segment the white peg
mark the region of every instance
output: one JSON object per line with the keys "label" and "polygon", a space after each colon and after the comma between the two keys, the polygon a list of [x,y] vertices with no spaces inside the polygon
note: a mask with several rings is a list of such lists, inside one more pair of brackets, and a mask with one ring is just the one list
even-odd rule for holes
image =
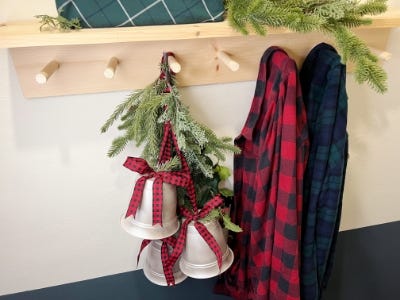
{"label": "white peg", "polygon": [[49,79],[52,75],[60,66],[59,62],[58,62],[54,60],[50,62],[40,71],[40,72],[36,74],[35,78],[37,83],[41,84],[45,84]]}
{"label": "white peg", "polygon": [[168,64],[171,70],[175,73],[179,73],[181,71],[181,67],[180,63],[176,60],[174,56],[170,55],[168,57]]}
{"label": "white peg", "polygon": [[383,60],[385,61],[389,61],[392,57],[392,53],[386,51],[382,51],[382,50],[376,48],[370,47],[371,52],[377,56],[378,56],[378,58]]}
{"label": "white peg", "polygon": [[104,77],[110,79],[112,79],[115,75],[116,69],[119,63],[119,61],[116,57],[112,57],[108,62],[108,63],[105,70],[104,71]]}
{"label": "white peg", "polygon": [[222,51],[217,51],[217,56],[230,70],[234,72],[238,71],[240,67],[239,63],[232,59],[226,52]]}

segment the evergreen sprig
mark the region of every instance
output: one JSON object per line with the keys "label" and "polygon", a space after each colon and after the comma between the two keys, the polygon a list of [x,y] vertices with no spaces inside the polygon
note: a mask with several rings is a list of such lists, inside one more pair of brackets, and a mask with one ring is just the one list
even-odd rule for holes
{"label": "evergreen sprig", "polygon": [[78,18],[74,18],[70,20],[60,15],[54,17],[47,15],[36,15],[35,17],[39,19],[40,24],[40,31],[50,31],[55,30],[64,31],[76,30],[81,29],[81,27],[80,22]]}
{"label": "evergreen sprig", "polygon": [[342,56],[343,64],[352,61],[355,65],[356,82],[361,83],[367,82],[372,88],[381,93],[387,91],[387,77],[385,71],[379,66],[377,57],[373,55],[363,41],[350,31],[350,28],[371,24],[372,20],[364,17],[367,15],[375,15],[387,11],[387,0],[368,0],[362,3],[358,0],[289,0],[285,1],[277,0],[251,0],[247,1],[237,0],[227,0],[226,5],[229,21],[231,26],[244,34],[248,34],[251,26],[256,33],[263,35],[267,33],[266,26],[273,27],[285,27],[297,32],[304,32],[319,31],[330,35],[335,38],[338,49]]}
{"label": "evergreen sprig", "polygon": [[[187,107],[183,105],[179,91],[175,84],[175,77],[170,73],[168,65],[162,64],[161,69],[166,74],[166,78],[159,78],[144,89],[134,92],[123,102],[117,106],[115,110],[101,128],[101,132],[106,132],[114,123],[119,121],[118,129],[122,132],[122,135],[114,139],[108,153],[110,157],[117,155],[132,141],[136,143],[136,146],[144,145],[142,156],[154,168],[160,167],[158,163],[158,157],[162,140],[164,122],[170,122],[177,139],[179,147],[186,159],[193,175],[200,173],[209,178],[213,177],[213,163],[211,157],[223,162],[226,152],[239,153],[239,149],[231,144],[231,138],[218,138],[212,130],[192,118]],[[168,93],[164,92],[168,86],[170,90]]]}
{"label": "evergreen sprig", "polygon": [[[239,153],[240,149],[231,144],[231,139],[227,137],[218,138],[212,130],[192,118],[187,107],[183,105],[179,91],[175,84],[175,78],[169,71],[168,65],[161,63],[161,69],[166,76],[158,79],[142,90],[137,91],[128,96],[126,100],[119,104],[101,128],[101,132],[105,132],[116,123],[119,123],[117,128],[121,131],[121,135],[114,139],[108,153],[110,157],[117,155],[131,142],[135,142],[137,146],[144,145],[142,156],[154,170],[161,171],[179,170],[183,166],[175,150],[174,156],[168,161],[160,164],[158,160],[163,134],[164,123],[169,121],[176,136],[178,145],[189,166],[195,189],[197,205],[201,208],[209,200],[220,193],[224,199],[230,199],[232,196],[229,189],[220,189],[219,182],[227,179],[226,168],[222,167],[216,167],[213,160],[224,161],[226,152]],[[190,207],[190,200],[184,188],[177,187],[178,197],[180,204]],[[241,230],[225,216],[220,213],[218,215],[224,223],[227,229],[234,230]],[[165,92],[168,87],[169,92]]]}

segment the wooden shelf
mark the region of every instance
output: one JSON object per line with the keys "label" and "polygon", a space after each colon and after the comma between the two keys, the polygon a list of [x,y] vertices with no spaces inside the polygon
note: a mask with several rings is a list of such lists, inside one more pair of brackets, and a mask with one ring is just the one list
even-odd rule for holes
{"label": "wooden shelf", "polygon": [[[19,22],[15,23],[1,24],[0,29],[0,48],[32,47],[37,46],[78,45],[135,42],[197,39],[236,37],[242,34],[232,29],[227,22],[174,25],[112,28],[83,29],[78,31],[64,32],[42,32],[39,30],[40,24],[36,21],[29,22]],[[393,10],[384,14],[372,17],[373,21],[372,25],[359,28],[391,28],[400,26],[400,11]],[[268,30],[268,35],[291,33],[290,29],[272,28]],[[249,35],[255,35],[253,32]]]}
{"label": "wooden shelf", "polygon": [[[314,45],[321,42],[333,42],[327,37],[318,33],[300,34],[284,29],[268,29],[268,36],[262,37],[251,33],[247,36],[243,36],[231,28],[227,22],[178,25],[90,29],[68,32],[40,32],[38,21],[0,24],[0,48],[9,48],[17,71],[22,89],[26,97],[41,97],[58,95],[112,91],[142,88],[154,80],[158,74],[158,65],[163,51],[173,51],[182,66],[182,72],[176,77],[181,86],[255,80],[257,75],[259,60],[262,54],[269,46],[276,45],[285,49],[299,64]],[[373,25],[357,28],[356,33],[370,46],[384,51],[391,28],[400,26],[400,11],[392,11],[385,14],[373,17]],[[35,80],[35,76],[50,60],[57,60],[61,66],[46,84],[39,85]],[[231,71],[219,61],[216,55],[216,50],[223,50],[240,64],[240,69],[237,73]],[[120,63],[113,79],[104,78],[103,73],[106,63],[112,57],[117,57]]]}

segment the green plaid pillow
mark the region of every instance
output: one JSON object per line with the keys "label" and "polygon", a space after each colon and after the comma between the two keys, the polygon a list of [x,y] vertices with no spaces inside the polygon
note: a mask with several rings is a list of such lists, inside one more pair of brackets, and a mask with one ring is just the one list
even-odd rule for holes
{"label": "green plaid pillow", "polygon": [[153,25],[180,24],[223,21],[224,7],[223,0],[56,0],[56,5],[60,14],[67,19],[78,18],[82,27],[90,28],[105,27],[115,27],[132,26]]}

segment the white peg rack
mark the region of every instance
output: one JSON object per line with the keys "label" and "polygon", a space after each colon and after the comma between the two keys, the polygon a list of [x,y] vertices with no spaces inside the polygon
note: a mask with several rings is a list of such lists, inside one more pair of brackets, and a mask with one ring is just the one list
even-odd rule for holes
{"label": "white peg rack", "polygon": [[[39,22],[33,22],[0,24],[0,48],[9,48],[24,95],[28,98],[113,91],[118,90],[131,90],[145,87],[159,75],[159,64],[164,51],[173,52],[176,59],[169,62],[177,75],[179,86],[185,86],[256,80],[261,56],[268,47],[274,45],[284,48],[300,65],[311,48],[321,42],[333,42],[328,37],[318,33],[300,34],[284,29],[276,29],[268,28],[268,35],[264,37],[252,33],[246,37],[232,29],[227,22],[178,25],[91,29],[68,32],[39,32]],[[390,11],[385,14],[373,17],[373,25],[358,28],[354,31],[384,60],[391,58],[389,53],[385,52],[391,28],[400,27],[400,11]]]}

